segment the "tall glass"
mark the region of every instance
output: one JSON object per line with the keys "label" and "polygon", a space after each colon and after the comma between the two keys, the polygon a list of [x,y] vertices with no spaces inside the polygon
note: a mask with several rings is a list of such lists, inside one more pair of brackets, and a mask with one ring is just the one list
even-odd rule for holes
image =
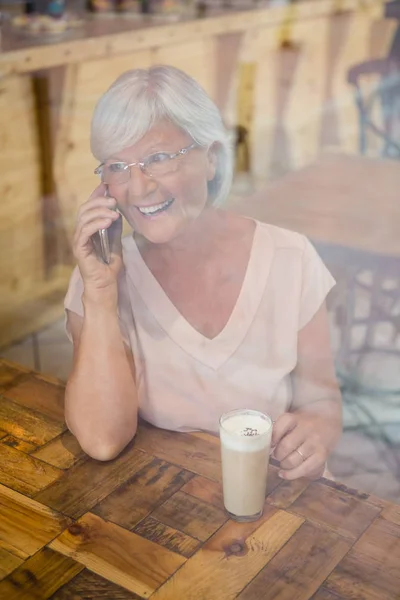
{"label": "tall glass", "polygon": [[234,520],[242,522],[254,521],[262,517],[265,500],[272,429],[273,424],[270,417],[256,410],[240,409],[223,414],[220,419],[220,433],[224,506],[230,517]]}

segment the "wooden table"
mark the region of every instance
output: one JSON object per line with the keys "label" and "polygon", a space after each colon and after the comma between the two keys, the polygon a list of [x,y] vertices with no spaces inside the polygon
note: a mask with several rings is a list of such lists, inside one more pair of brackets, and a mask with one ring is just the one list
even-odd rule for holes
{"label": "wooden table", "polygon": [[400,507],[326,480],[313,483],[301,480],[291,483],[278,479],[276,467],[271,466],[264,516],[257,523],[237,524],[227,519],[222,503],[218,439],[204,434],[177,434],[142,424],[134,441],[119,458],[109,463],[95,462],[82,453],[63,421],[63,385],[1,360],[0,448],[0,598],[9,600],[54,599],[115,600],[145,598],[176,600],[274,599],[285,600],[395,600],[400,598]]}
{"label": "wooden table", "polygon": [[335,154],[325,154],[309,166],[293,172],[261,189],[251,196],[242,199],[235,204],[235,210],[263,221],[303,233],[314,241],[328,243],[371,252],[381,255],[400,256],[400,162],[394,160],[372,159],[353,155]]}

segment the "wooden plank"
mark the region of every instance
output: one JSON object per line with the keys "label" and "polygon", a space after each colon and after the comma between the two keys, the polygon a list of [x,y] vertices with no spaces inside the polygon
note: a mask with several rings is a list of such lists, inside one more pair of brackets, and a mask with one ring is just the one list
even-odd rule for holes
{"label": "wooden plank", "polygon": [[93,573],[86,569],[84,570],[58,590],[51,598],[51,600],[76,600],[80,599],[85,600],[140,600],[139,596]]}
{"label": "wooden plank", "polygon": [[271,515],[272,508],[268,506],[267,513],[263,519],[255,524],[242,524],[230,522],[223,527],[173,576],[151,597],[157,600],[170,600],[174,598],[183,598],[187,600],[229,600],[234,598],[257,574],[273,557],[303,523],[303,519],[279,510]]}
{"label": "wooden plank", "polygon": [[[43,250],[42,246],[43,228],[41,209],[40,164],[35,109],[30,77],[11,76],[4,78],[0,77],[0,155],[1,188],[0,223],[0,254],[2,258],[0,266],[0,296],[2,303],[2,310],[0,316],[0,345],[5,343],[3,329],[11,329],[14,324],[9,322],[5,309],[11,302],[16,308],[25,297],[29,295],[43,279]],[[5,53],[1,52],[0,63]]]}
{"label": "wooden plank", "polygon": [[0,547],[0,580],[6,577],[10,573],[16,569],[19,565],[23,563],[24,559],[20,558],[13,554]]}
{"label": "wooden plank", "polygon": [[107,520],[111,521],[131,530],[135,525],[156,507],[161,504],[181,488],[193,475],[189,472],[159,459],[155,458],[141,469],[129,480],[95,507],[92,512]]}
{"label": "wooden plank", "polygon": [[380,509],[358,499],[327,486],[316,483],[312,483],[288,509],[290,511],[332,528],[341,535],[352,540],[357,539],[380,513]]}
{"label": "wooden plank", "polygon": [[186,433],[178,433],[165,430],[159,430],[146,423],[142,423],[139,429],[135,441],[135,446],[140,449],[168,462],[180,465],[181,467],[215,481],[219,481],[221,476],[220,467],[220,449],[218,445],[210,441],[196,437]]}
{"label": "wooden plank", "polygon": [[4,486],[0,486],[0,538],[14,547],[30,555],[36,552],[51,540],[70,524],[70,520],[64,516],[57,513],[33,500],[26,497]]}
{"label": "wooden plank", "polygon": [[342,538],[333,532],[310,523],[305,522],[281,550],[255,578],[243,592],[238,596],[238,600],[270,600],[278,598],[282,600],[308,600],[343,557],[351,547],[351,542]]}
{"label": "wooden plank", "polygon": [[338,595],[331,592],[324,587],[322,587],[312,596],[311,600],[348,600]]}
{"label": "wooden plank", "polygon": [[[102,29],[98,20],[86,23],[83,34],[70,41],[59,42],[52,47],[50,53],[47,45],[25,45],[12,51],[5,52],[0,61],[0,75],[29,72],[40,69],[78,62],[84,57],[87,61],[110,56],[115,56],[153,47],[157,48],[227,32],[233,32],[265,26],[270,27],[281,22],[286,14],[286,7],[268,7],[251,10],[215,14],[211,14],[200,20],[196,19],[175,23],[156,24],[152,21],[144,21],[135,25],[134,29],[126,31],[126,20],[116,20],[111,29],[109,20]],[[323,16],[329,17],[334,11],[336,0],[318,0],[318,2],[302,2],[298,9],[298,18],[307,20]],[[378,19],[383,13],[384,0],[363,0],[363,10]],[[360,0],[343,0],[342,10],[359,9]]]}
{"label": "wooden plank", "polygon": [[170,527],[178,529],[187,534],[200,540],[205,541],[219,528],[227,521],[228,517],[224,511],[183,492],[178,492],[156,509],[152,514],[153,517]]}
{"label": "wooden plank", "polygon": [[44,488],[48,486],[62,475],[62,471],[35,458],[27,455],[5,445],[0,444],[0,483],[29,496],[34,495]]}
{"label": "wooden plank", "polygon": [[26,377],[29,370],[23,367],[19,367],[19,365],[14,365],[3,359],[0,359],[0,393],[1,393],[18,380],[23,377]]}
{"label": "wooden plank", "polygon": [[16,438],[11,435],[6,434],[6,436],[1,439],[1,443],[15,449],[28,454],[35,450],[36,446],[33,444]]}
{"label": "wooden plank", "polygon": [[152,458],[131,446],[114,460],[109,462],[100,462],[90,459],[83,463],[70,468],[60,479],[36,496],[37,500],[42,503],[72,517],[77,518],[100,502],[126,480],[152,460]]}
{"label": "wooden plank", "polygon": [[0,598],[7,598],[7,600],[46,600],[51,597],[54,592],[65,583],[71,579],[83,569],[83,566],[70,558],[63,556],[47,548],[43,548],[42,550],[29,559],[5,579],[0,584]]}
{"label": "wooden plank", "polygon": [[45,381],[38,377],[32,377],[7,391],[5,397],[20,405],[38,411],[54,420],[64,423],[64,399],[65,387],[62,385],[56,385]]}
{"label": "wooden plank", "polygon": [[303,478],[292,481],[284,481],[268,495],[267,502],[279,508],[288,508],[304,491],[310,484],[310,481]]}
{"label": "wooden plank", "polygon": [[8,433],[2,430],[0,430],[0,440],[1,440],[8,436]]}
{"label": "wooden plank", "polygon": [[29,556],[29,554],[24,550],[20,550],[22,549],[18,548],[11,543],[8,542],[4,539],[0,539],[0,548],[1,550],[13,555],[22,561],[26,560]]}
{"label": "wooden plank", "polygon": [[149,516],[142,521],[135,527],[134,532],[141,536],[185,557],[188,558],[200,547],[201,542],[156,520],[153,517]]}
{"label": "wooden plank", "polygon": [[205,478],[200,476],[196,476],[183,486],[182,491],[199,499],[221,510],[224,510],[222,484]]}
{"label": "wooden plank", "polygon": [[42,445],[61,434],[66,426],[63,424],[38,413],[3,397],[0,403],[0,427],[11,435],[29,443],[36,445]]}
{"label": "wooden plank", "polygon": [[51,548],[68,556],[73,556],[92,571],[125,588],[145,598],[149,596],[173,573],[186,561],[183,557],[114,524],[106,522],[96,515],[88,513],[64,532],[50,544]]}
{"label": "wooden plank", "polygon": [[375,521],[361,537],[352,549],[336,568],[324,584],[325,588],[346,598],[350,597],[354,600],[397,600],[400,596],[400,526],[383,518],[379,517]]}
{"label": "wooden plank", "polygon": [[81,448],[77,440],[70,431],[67,430],[58,437],[31,454],[34,456],[49,464],[61,469],[68,469],[80,462],[89,458]]}

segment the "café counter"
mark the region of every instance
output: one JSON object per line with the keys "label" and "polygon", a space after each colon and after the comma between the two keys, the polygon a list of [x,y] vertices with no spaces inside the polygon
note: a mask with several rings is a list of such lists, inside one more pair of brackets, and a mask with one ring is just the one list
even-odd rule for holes
{"label": "caf\u00e9 counter", "polygon": [[245,135],[246,152],[237,158],[237,168],[250,171],[255,179],[263,181],[304,166],[323,150],[332,147],[348,152],[357,151],[357,111],[346,75],[353,64],[387,55],[398,25],[396,20],[384,19],[384,0],[304,0],[285,6],[259,6],[251,10],[213,9],[203,18],[184,18],[173,23],[149,17],[140,19],[87,17],[83,25],[64,39],[53,43],[36,42],[3,33],[0,57],[0,250],[0,348],[53,321],[61,314],[63,298],[73,263],[70,246],[77,208],[96,186],[95,163],[89,149],[89,131],[92,112],[97,99],[119,74],[128,69],[166,63],[182,68],[199,81],[217,103],[228,126],[234,131],[240,126]]}

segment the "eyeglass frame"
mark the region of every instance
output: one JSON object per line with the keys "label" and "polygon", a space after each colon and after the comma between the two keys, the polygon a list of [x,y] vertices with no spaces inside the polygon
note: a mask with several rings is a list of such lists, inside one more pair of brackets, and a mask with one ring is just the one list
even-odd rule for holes
{"label": "eyeglass frame", "polygon": [[[146,157],[142,161],[138,161],[131,163],[125,163],[125,161],[114,161],[114,165],[116,163],[124,164],[126,168],[124,170],[129,170],[129,176],[125,183],[130,179],[131,166],[138,166],[144,175],[151,178],[155,177],[151,174],[146,172],[147,161],[153,156],[160,154],[165,154],[172,160],[185,155],[191,150],[201,146],[198,143],[194,142],[188,146],[181,149],[174,153],[170,153],[162,151],[155,152]],[[107,162],[103,162],[94,170],[94,174],[101,177],[102,173],[102,168]]]}

